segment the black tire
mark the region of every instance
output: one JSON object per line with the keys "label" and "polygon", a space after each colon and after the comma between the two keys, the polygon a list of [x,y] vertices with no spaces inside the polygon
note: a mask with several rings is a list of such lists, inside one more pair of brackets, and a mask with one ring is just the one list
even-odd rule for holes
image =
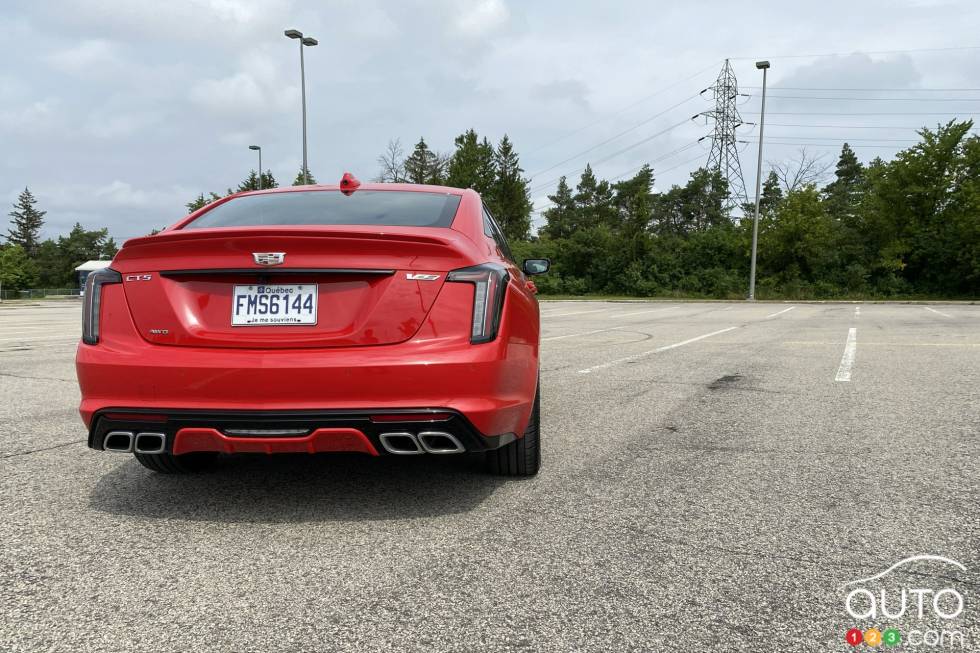
{"label": "black tire", "polygon": [[148,469],[158,473],[167,474],[185,474],[205,471],[213,467],[218,455],[216,452],[196,452],[176,456],[168,453],[154,454],[147,454],[135,453],[134,455],[138,462]]}
{"label": "black tire", "polygon": [[536,475],[539,471],[541,459],[540,434],[540,382],[536,392],[529,423],[523,437],[498,449],[487,452],[487,462],[489,470],[492,474],[511,477],[531,477]]}

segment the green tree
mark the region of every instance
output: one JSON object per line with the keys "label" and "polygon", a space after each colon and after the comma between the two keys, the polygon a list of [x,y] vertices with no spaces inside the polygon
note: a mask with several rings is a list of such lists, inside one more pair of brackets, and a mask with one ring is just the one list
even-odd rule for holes
{"label": "green tree", "polygon": [[616,227],[625,234],[632,236],[647,230],[651,217],[652,207],[654,200],[653,190],[654,176],[652,168],[648,165],[644,165],[634,176],[629,179],[614,184],[613,189],[615,194],[614,205],[616,209]]}
{"label": "green tree", "polygon": [[204,193],[199,194],[199,196],[185,205],[189,213],[192,213],[221,198],[217,193],[210,192],[207,198]]}
{"label": "green tree", "polygon": [[305,177],[304,175],[304,168],[301,166],[292,184],[293,186],[306,185],[313,185],[318,183],[313,175],[307,167]]}
{"label": "green tree", "polygon": [[100,259],[103,260],[112,260],[118,252],[119,249],[113,237],[108,237],[103,244]]}
{"label": "green tree", "polygon": [[115,255],[116,245],[114,240],[108,236],[108,229],[86,230],[77,222],[67,236],[59,236],[56,242],[50,239],[41,244],[38,257],[39,279],[41,287],[67,287],[76,285],[75,267],[89,260],[109,260]]}
{"label": "green tree", "polygon": [[[249,174],[237,187],[236,192],[260,190],[259,177],[255,170],[250,170]],[[261,174],[261,189],[268,189],[278,187],[278,183],[275,179],[271,172],[267,170]]]}
{"label": "green tree", "polygon": [[66,287],[71,279],[65,280],[65,265],[61,251],[56,240],[47,239],[39,244],[36,257],[37,267],[37,287],[48,288]]}
{"label": "green tree", "polygon": [[459,188],[471,188],[488,200],[496,178],[496,160],[494,148],[485,137],[481,143],[474,129],[470,129],[455,138],[455,150],[449,159],[445,181],[446,185]]}
{"label": "green tree", "polygon": [[37,277],[37,265],[27,254],[24,248],[18,244],[11,244],[0,247],[0,289],[7,290],[16,290],[28,288],[33,286]]}
{"label": "green tree", "polygon": [[719,171],[701,168],[691,173],[687,184],[683,187],[675,186],[658,197],[654,207],[652,227],[660,234],[682,234],[705,230],[709,228],[730,224],[730,219],[725,208],[728,191],[727,181]]}
{"label": "green tree", "polygon": [[882,271],[899,280],[899,292],[909,286],[920,292],[974,296],[979,291],[973,257],[978,255],[976,247],[976,175],[978,170],[976,137],[967,137],[973,121],[958,122],[952,121],[933,130],[922,129],[920,143],[898,153],[895,159],[873,172],[868,170],[870,190],[874,197],[863,205],[862,230],[875,235],[877,249],[873,274]]}
{"label": "green tree", "polygon": [[594,174],[590,165],[587,165],[581,176],[573,199],[576,210],[577,224],[573,227],[577,230],[588,229],[602,225],[611,225],[615,223],[616,212],[613,203],[613,190],[606,180],[599,181]]}
{"label": "green tree", "polygon": [[518,157],[509,138],[505,134],[494,154],[493,160],[496,175],[488,194],[487,202],[493,215],[509,240],[527,240],[530,235],[532,205],[531,201],[528,181],[522,176],[523,170],[520,166]]}
{"label": "green tree", "polygon": [[26,186],[24,191],[19,194],[17,201],[14,205],[14,210],[9,213],[13,227],[8,230],[7,239],[9,243],[21,246],[28,257],[34,258],[39,243],[40,231],[43,226],[46,212],[36,209],[37,201]]}
{"label": "green tree", "polygon": [[828,212],[832,217],[845,222],[852,222],[860,203],[863,187],[864,169],[853,150],[848,144],[844,143],[835,171],[835,180],[825,187],[823,193]]}
{"label": "green tree", "polygon": [[780,285],[791,288],[793,294],[805,295],[812,291],[809,287],[819,282],[829,285],[826,276],[828,270],[834,269],[836,256],[833,223],[815,186],[809,185],[798,190],[790,191],[773,216],[760,221],[759,250],[759,262],[764,280],[770,285]]}
{"label": "green tree", "polygon": [[546,223],[541,230],[541,236],[555,240],[564,239],[570,237],[574,230],[577,223],[576,214],[576,208],[571,190],[567,183],[566,178],[562,175],[555,193],[547,197],[553,205],[545,210],[543,214]]}
{"label": "green tree", "polygon": [[425,142],[424,138],[420,138],[412,153],[404,162],[404,169],[407,182],[417,184],[441,184],[443,175],[442,162],[437,154],[430,150]]}

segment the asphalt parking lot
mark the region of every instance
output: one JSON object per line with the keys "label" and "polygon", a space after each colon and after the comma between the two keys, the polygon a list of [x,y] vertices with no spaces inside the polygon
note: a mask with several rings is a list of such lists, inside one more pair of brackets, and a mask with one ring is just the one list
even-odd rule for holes
{"label": "asphalt parking lot", "polygon": [[504,480],[483,474],[470,459],[373,459],[351,456],[227,457],[215,473],[186,477],[155,476],[130,457],[89,451],[78,415],[73,356],[81,316],[76,302],[0,308],[0,651],[392,651],[851,650],[842,638],[855,621],[844,612],[842,586],[915,554],[936,554],[962,562],[968,571],[921,569],[917,583],[942,582],[967,596],[963,615],[942,625],[964,632],[968,645],[980,647],[980,305],[543,302],[543,470],[535,480]]}

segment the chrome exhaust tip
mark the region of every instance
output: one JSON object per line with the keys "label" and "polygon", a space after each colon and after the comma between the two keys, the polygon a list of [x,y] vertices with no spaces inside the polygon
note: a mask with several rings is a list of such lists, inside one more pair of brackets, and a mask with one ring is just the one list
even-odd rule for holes
{"label": "chrome exhaust tip", "polygon": [[423,432],[418,434],[418,441],[427,453],[434,454],[453,454],[465,452],[465,448],[462,444],[456,437],[449,433],[443,432]]}
{"label": "chrome exhaust tip", "polygon": [[406,432],[395,432],[393,433],[384,433],[379,436],[380,441],[385,450],[392,454],[399,455],[415,455],[425,453],[414,435]]}
{"label": "chrome exhaust tip", "polygon": [[105,437],[103,443],[103,450],[121,453],[129,453],[133,451],[134,443],[134,433],[127,431],[111,431]]}
{"label": "chrome exhaust tip", "polygon": [[166,437],[164,433],[150,432],[142,432],[135,435],[134,452],[142,454],[157,454],[164,453],[166,446]]}

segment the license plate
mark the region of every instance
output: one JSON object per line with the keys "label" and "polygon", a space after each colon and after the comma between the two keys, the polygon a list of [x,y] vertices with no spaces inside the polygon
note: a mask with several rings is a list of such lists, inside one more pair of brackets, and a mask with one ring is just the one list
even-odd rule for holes
{"label": "license plate", "polygon": [[238,326],[315,325],[317,320],[318,288],[317,284],[257,284],[253,285],[234,285],[231,324]]}

